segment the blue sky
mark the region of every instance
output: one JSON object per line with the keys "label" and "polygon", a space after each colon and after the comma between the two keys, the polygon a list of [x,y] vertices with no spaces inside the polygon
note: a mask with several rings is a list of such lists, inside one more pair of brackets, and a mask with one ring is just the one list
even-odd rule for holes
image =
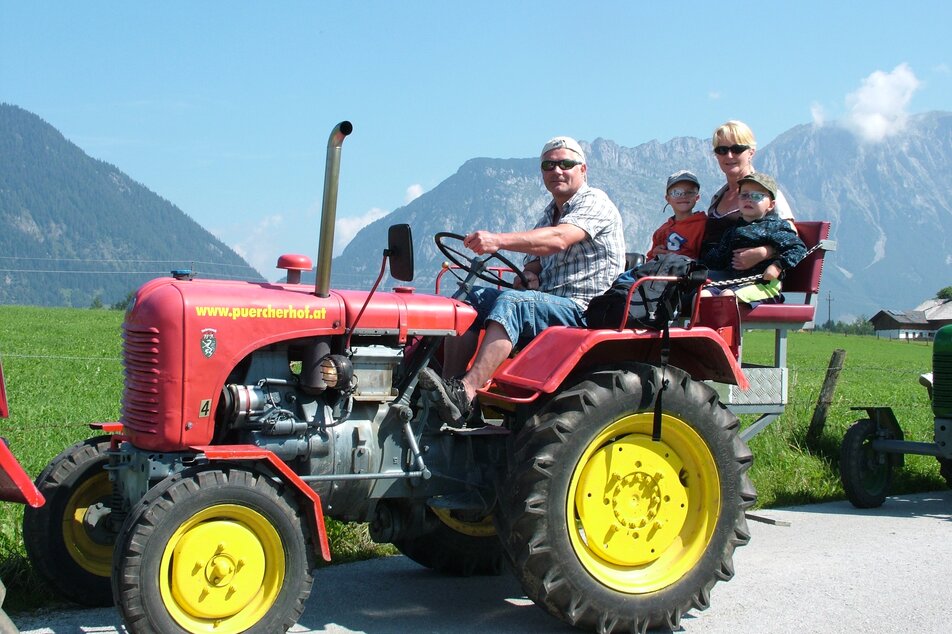
{"label": "blue sky", "polygon": [[345,241],[361,226],[435,187],[471,157],[534,157],[547,138],[563,133],[588,142],[602,136],[626,147],[683,136],[707,138],[722,121],[739,118],[752,125],[761,147],[796,124],[844,125],[873,142],[887,142],[900,134],[905,114],[952,109],[952,51],[946,30],[952,21],[952,3],[938,1],[839,3],[824,1],[734,3],[692,2],[556,2],[278,2],[36,2],[0,0],[0,100],[36,113],[90,155],[113,164],[174,204],[232,247],[271,280],[279,276],[273,265],[281,252],[316,253],[327,135],[337,121],[351,120],[356,130],[343,146],[338,237]]}

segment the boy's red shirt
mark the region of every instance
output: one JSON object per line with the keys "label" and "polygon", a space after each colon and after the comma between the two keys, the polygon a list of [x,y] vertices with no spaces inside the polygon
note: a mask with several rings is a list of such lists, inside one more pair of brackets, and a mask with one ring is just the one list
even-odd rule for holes
{"label": "boy's red shirt", "polygon": [[652,237],[652,245],[645,258],[650,259],[658,254],[658,248],[664,249],[669,253],[675,253],[695,259],[699,258],[706,225],[707,215],[699,211],[682,220],[676,220],[674,216],[671,217],[655,231]]}

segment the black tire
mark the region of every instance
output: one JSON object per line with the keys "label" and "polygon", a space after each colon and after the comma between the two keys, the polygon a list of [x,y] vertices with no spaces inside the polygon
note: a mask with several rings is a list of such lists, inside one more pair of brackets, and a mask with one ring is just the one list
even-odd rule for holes
{"label": "black tire", "polygon": [[299,508],[294,492],[269,476],[237,467],[222,466],[190,469],[169,477],[156,486],[134,507],[123,526],[117,545],[113,571],[115,600],[128,631],[133,634],[153,633],[208,632],[219,634],[284,632],[292,626],[301,614],[312,584],[315,555],[308,523]]}
{"label": "black tire", "polygon": [[36,485],[45,498],[45,504],[38,508],[27,506],[24,513],[23,532],[25,549],[34,569],[41,578],[61,596],[77,603],[89,606],[109,606],[113,604],[110,573],[116,532],[108,518],[112,489],[105,466],[108,462],[106,451],[110,445],[110,437],[106,435],[88,439],[69,447],[52,460],[36,479]]}
{"label": "black tire", "polygon": [[718,400],[712,388],[694,381],[680,369],[668,367],[664,376],[670,381],[662,397],[663,421],[661,443],[651,441],[654,405],[662,379],[661,368],[633,363],[623,368],[593,372],[559,393],[510,441],[508,485],[499,491],[503,521],[496,523],[524,590],[533,601],[563,621],[583,629],[600,632],[642,632],[655,627],[676,629],[685,611],[708,608],[712,585],[733,577],[733,550],[750,541],[744,510],[755,504],[756,494],[747,474],[753,455],[738,435],[739,421]]}
{"label": "black tire", "polygon": [[843,438],[840,453],[840,472],[842,485],[849,501],[857,508],[875,508],[884,504],[893,476],[893,464],[890,455],[874,451],[869,444],[879,436],[876,423],[869,419],[862,419],[850,426]]}
{"label": "black tire", "polygon": [[938,458],[940,466],[940,475],[944,478],[946,482],[948,487],[952,488],[952,459],[944,458]]}
{"label": "black tire", "polygon": [[393,541],[393,545],[402,553],[420,565],[444,574],[458,576],[487,575],[499,575],[504,567],[504,552],[490,517],[476,519],[463,516],[455,512],[427,508],[427,525],[434,528],[421,536]]}

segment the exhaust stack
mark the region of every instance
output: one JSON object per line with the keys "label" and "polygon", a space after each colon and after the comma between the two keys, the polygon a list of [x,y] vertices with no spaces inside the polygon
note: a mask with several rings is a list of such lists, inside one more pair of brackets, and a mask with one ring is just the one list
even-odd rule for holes
{"label": "exhaust stack", "polygon": [[336,219],[336,212],[339,180],[340,160],[341,147],[345,137],[353,132],[353,127],[350,121],[343,121],[334,128],[330,135],[327,146],[322,214],[318,252],[316,266],[315,295],[324,298],[329,296],[332,257]]}

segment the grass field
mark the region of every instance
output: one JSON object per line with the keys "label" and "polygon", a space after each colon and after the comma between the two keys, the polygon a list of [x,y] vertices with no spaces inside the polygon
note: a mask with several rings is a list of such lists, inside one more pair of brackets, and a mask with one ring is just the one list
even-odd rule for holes
{"label": "grass field", "polygon": [[[750,443],[756,459],[750,474],[758,491],[761,508],[844,498],[837,470],[838,446],[847,427],[864,414],[850,410],[851,406],[891,405],[908,439],[931,441],[933,420],[925,389],[918,384],[918,375],[931,369],[931,345],[860,337],[807,332],[792,334],[789,341],[790,403],[782,416]],[[93,435],[89,422],[118,420],[122,383],[119,334],[123,315],[120,311],[0,306],[0,349],[12,417],[0,421],[0,432],[31,477],[35,477],[55,455],[71,444]],[[8,610],[31,608],[46,601],[44,589],[31,573],[22,547],[22,506],[0,502],[0,576],[8,586]],[[846,359],[819,446],[806,448],[805,437],[832,352],[838,348],[846,349]],[[944,488],[935,458],[907,456],[905,469],[898,474],[892,490],[896,493]],[[369,541],[364,528],[331,523],[332,547],[336,560],[371,556],[378,552]],[[750,362],[767,362],[774,348],[771,332],[749,332],[744,335],[744,358]]]}

